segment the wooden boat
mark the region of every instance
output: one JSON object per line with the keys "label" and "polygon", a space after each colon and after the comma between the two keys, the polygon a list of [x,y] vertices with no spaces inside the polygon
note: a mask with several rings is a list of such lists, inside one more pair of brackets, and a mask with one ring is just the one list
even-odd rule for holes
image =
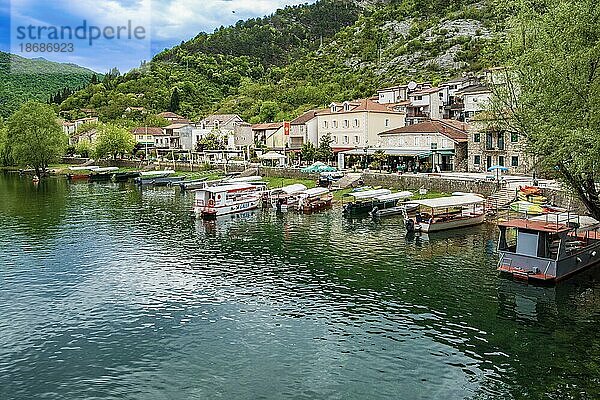
{"label": "wooden boat", "polygon": [[517,195],[518,200],[523,201],[524,201],[536,204],[544,204],[548,201],[547,197],[539,195],[530,195],[519,192]]}
{"label": "wooden boat", "polygon": [[260,205],[260,199],[261,187],[247,183],[237,183],[224,185],[208,187],[195,191],[195,198],[193,210],[196,215],[205,219],[209,219],[224,215],[255,209]]}
{"label": "wooden boat", "polygon": [[388,204],[384,204],[376,200],[377,197],[391,194],[391,190],[387,189],[376,189],[372,190],[365,190],[347,193],[346,197],[352,199],[351,201],[343,205],[343,215],[352,215],[364,213],[365,214],[371,211],[376,206],[380,209],[396,206],[396,202],[391,200]]}
{"label": "wooden boat", "polygon": [[91,171],[89,178],[89,182],[107,182],[111,180],[115,172],[120,169],[117,167],[104,167],[100,168],[97,168]]}
{"label": "wooden boat", "polygon": [[67,178],[71,181],[89,181],[91,171],[101,168],[98,166],[73,166],[68,168],[68,169],[74,173],[68,173]]}
{"label": "wooden boat", "polygon": [[129,172],[118,172],[113,175],[112,180],[115,182],[126,182],[130,180],[134,179],[140,176],[140,173],[137,171],[131,171]]}
{"label": "wooden boat", "polygon": [[167,177],[176,173],[174,170],[158,170],[154,171],[146,171],[140,172],[139,177],[135,179],[135,183],[139,185],[152,185],[156,179]]}
{"label": "wooden boat", "polygon": [[498,264],[498,271],[518,279],[547,282],[557,282],[600,262],[600,224],[592,218],[565,213],[555,215],[547,215],[530,219],[516,219],[498,223],[500,234],[498,245],[500,257]]}
{"label": "wooden boat", "polygon": [[157,186],[167,186],[176,185],[181,183],[186,179],[185,176],[177,176],[173,177],[165,177],[155,178],[153,182],[152,181],[152,185]]}
{"label": "wooden boat", "polygon": [[530,215],[539,215],[543,213],[543,209],[540,205],[525,201],[519,201],[513,202],[510,206],[511,210],[520,213]]}
{"label": "wooden boat", "polygon": [[302,184],[294,184],[274,189],[269,192],[268,201],[271,206],[278,211],[286,211],[290,208],[298,203],[300,199],[300,194],[307,190],[306,186]]}
{"label": "wooden boat", "polygon": [[438,231],[475,225],[483,223],[485,218],[484,205],[484,198],[473,194],[463,195],[412,201],[408,204],[415,204],[419,206],[414,209],[414,214],[412,215],[407,212],[405,215],[405,224],[408,231],[436,232]]}
{"label": "wooden boat", "polygon": [[182,191],[201,189],[207,186],[208,180],[209,179],[205,177],[205,178],[196,179],[187,181],[179,182],[178,185]]}
{"label": "wooden boat", "polygon": [[317,187],[305,190],[299,194],[299,198],[298,203],[294,206],[297,211],[302,212],[308,213],[320,210],[331,206],[333,198],[333,196],[329,190],[329,189],[321,187]]}
{"label": "wooden boat", "polygon": [[410,203],[401,205],[380,210],[379,209],[375,209],[369,213],[373,217],[382,217],[398,215],[403,215],[406,213],[411,213],[415,212],[419,205]]}
{"label": "wooden boat", "polygon": [[253,176],[243,177],[239,177],[227,178],[222,180],[223,184],[238,183],[253,182],[257,182],[262,181],[262,176],[255,175]]}

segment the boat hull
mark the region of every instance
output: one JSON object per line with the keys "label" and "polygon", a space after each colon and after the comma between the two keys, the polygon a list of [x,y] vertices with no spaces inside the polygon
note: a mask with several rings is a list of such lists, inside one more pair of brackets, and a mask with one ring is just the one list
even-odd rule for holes
{"label": "boat hull", "polygon": [[194,211],[195,215],[204,219],[213,219],[218,217],[224,215],[232,214],[257,209],[260,204],[260,197],[255,198],[247,199],[228,205],[217,207],[206,206],[204,207],[198,206],[194,207]]}
{"label": "boat hull", "polygon": [[419,223],[415,225],[416,230],[428,233],[471,226],[477,225],[483,223],[485,219],[485,214],[480,215],[466,218],[462,218],[454,219],[448,221],[436,222],[431,224],[423,222]]}
{"label": "boat hull", "polygon": [[552,283],[565,279],[592,266],[596,265],[600,263],[600,241],[588,246],[573,254],[561,259],[557,260],[548,259],[513,253],[514,252],[499,250],[500,260],[498,268],[499,272],[510,275],[516,279]]}

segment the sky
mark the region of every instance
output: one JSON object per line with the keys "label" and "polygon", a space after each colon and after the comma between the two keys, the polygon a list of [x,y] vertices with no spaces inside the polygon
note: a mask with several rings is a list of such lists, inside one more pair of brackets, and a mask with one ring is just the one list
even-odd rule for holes
{"label": "sky", "polygon": [[[210,32],[219,27],[233,24],[240,20],[267,15],[287,5],[301,4],[315,0],[0,0],[0,51],[9,52],[29,58],[41,57],[53,61],[78,64],[99,72],[105,72],[115,66],[122,72],[138,66],[141,61],[150,59],[154,54],[194,37],[200,32]],[[51,45],[51,52],[46,48]]]}

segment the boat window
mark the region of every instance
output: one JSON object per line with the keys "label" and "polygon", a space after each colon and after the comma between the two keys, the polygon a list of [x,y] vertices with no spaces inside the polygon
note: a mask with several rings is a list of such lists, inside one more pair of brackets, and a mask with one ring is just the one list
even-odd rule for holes
{"label": "boat window", "polygon": [[518,234],[516,253],[519,254],[537,257],[538,253],[538,244],[539,236],[537,232],[533,232],[531,233],[523,231],[519,231]]}

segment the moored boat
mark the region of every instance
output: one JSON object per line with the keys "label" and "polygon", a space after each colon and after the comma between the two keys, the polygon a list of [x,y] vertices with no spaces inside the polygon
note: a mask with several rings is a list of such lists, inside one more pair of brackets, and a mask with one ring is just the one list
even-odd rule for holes
{"label": "moored boat", "polygon": [[414,214],[406,212],[405,217],[405,224],[408,231],[435,232],[450,229],[475,225],[483,223],[485,218],[484,205],[485,198],[472,194],[463,195],[420,200],[414,200],[409,203],[419,205],[414,210]]}
{"label": "moored boat", "polygon": [[156,170],[154,171],[144,171],[139,173],[140,176],[137,178],[135,178],[135,183],[139,185],[152,185],[158,179],[167,177],[176,173],[174,170]]}
{"label": "moored boat", "polygon": [[321,187],[316,187],[311,189],[308,189],[298,194],[299,199],[297,204],[294,206],[297,211],[302,212],[308,213],[320,210],[331,206],[332,204],[333,197],[329,189]]}
{"label": "moored boat", "polygon": [[113,173],[112,180],[115,182],[126,182],[130,180],[134,179],[140,176],[140,173],[137,171],[130,171],[126,172],[118,172],[114,174]]}
{"label": "moored boat", "polygon": [[195,198],[193,210],[196,215],[205,219],[214,218],[223,215],[256,209],[260,203],[260,199],[261,187],[247,183],[236,183],[217,186],[208,187],[195,191]]}
{"label": "moored boat", "polygon": [[513,211],[524,214],[531,215],[538,215],[543,214],[544,210],[541,205],[536,204],[526,201],[518,201],[511,203],[510,208]]}
{"label": "moored boat", "polygon": [[343,214],[348,215],[354,215],[363,213],[365,214],[371,211],[376,207],[380,209],[391,207],[396,205],[396,201],[389,201],[386,203],[376,200],[377,197],[392,194],[391,190],[387,189],[377,189],[373,190],[365,190],[347,193],[346,197],[353,199],[343,205]]}
{"label": "moored boat", "polygon": [[279,211],[287,211],[291,207],[295,205],[299,202],[300,197],[299,197],[301,193],[307,190],[306,186],[302,184],[294,184],[274,189],[269,192],[268,200],[273,208]]}
{"label": "moored boat", "polygon": [[565,213],[555,215],[547,215],[530,219],[521,218],[500,222],[498,226],[500,231],[498,246],[500,257],[498,264],[498,271],[512,276],[519,279],[552,283],[566,278],[600,262],[600,223],[592,218]]}
{"label": "moored boat", "polygon": [[89,178],[90,182],[107,182],[111,180],[116,171],[120,169],[117,167],[103,167],[101,168],[97,168],[91,171]]}

